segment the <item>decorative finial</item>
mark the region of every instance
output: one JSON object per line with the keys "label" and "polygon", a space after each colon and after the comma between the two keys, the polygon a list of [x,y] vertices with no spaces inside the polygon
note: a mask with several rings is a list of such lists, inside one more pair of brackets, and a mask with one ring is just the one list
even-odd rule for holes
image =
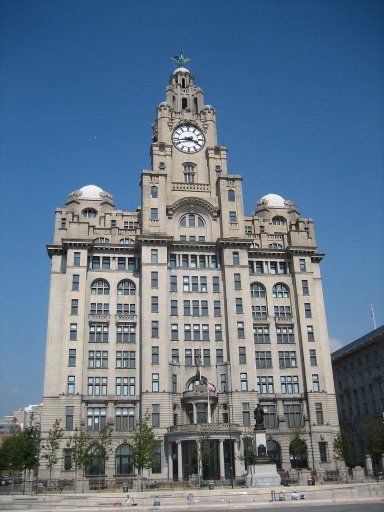
{"label": "decorative finial", "polygon": [[172,60],[176,62],[177,62],[179,67],[185,67],[185,64],[191,61],[189,60],[192,60],[186,57],[185,56],[183,51],[181,51],[180,54],[173,57],[170,59]]}

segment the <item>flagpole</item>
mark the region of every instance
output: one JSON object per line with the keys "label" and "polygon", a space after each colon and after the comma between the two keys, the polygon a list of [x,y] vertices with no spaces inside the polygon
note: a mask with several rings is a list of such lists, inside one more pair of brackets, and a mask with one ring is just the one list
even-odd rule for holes
{"label": "flagpole", "polygon": [[208,422],[210,425],[211,421],[211,415],[210,400],[209,391],[210,383],[208,378],[207,381],[207,389],[208,407]]}
{"label": "flagpole", "polygon": [[371,304],[371,315],[373,322],[374,329],[376,330],[377,326],[376,328],[375,314],[374,311],[373,304]]}

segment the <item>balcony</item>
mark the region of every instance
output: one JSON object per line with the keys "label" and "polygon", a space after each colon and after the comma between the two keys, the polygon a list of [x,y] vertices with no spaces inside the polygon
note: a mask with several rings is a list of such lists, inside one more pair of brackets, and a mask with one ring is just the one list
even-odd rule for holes
{"label": "balcony", "polygon": [[137,315],[135,314],[116,314],[115,317],[117,322],[136,322],[137,320]]}
{"label": "balcony", "polygon": [[234,432],[236,431],[240,431],[241,429],[240,425],[236,423],[203,423],[201,424],[188,424],[178,425],[172,426],[167,428],[167,432],[170,433],[196,434],[220,432],[227,434],[230,430]]}
{"label": "balcony", "polygon": [[271,319],[267,316],[269,315],[257,315],[254,313],[252,313],[252,318],[254,323],[264,324],[270,320]]}
{"label": "balcony", "polygon": [[290,316],[278,316],[274,317],[276,323],[290,324],[294,323],[294,318],[291,314]]}
{"label": "balcony", "polygon": [[173,182],[172,185],[172,190],[175,191],[192,191],[205,192],[209,192],[210,190],[210,184],[195,183]]}
{"label": "balcony", "polygon": [[110,316],[108,312],[108,314],[100,313],[90,313],[88,316],[89,320],[93,321],[108,322],[110,321]]}

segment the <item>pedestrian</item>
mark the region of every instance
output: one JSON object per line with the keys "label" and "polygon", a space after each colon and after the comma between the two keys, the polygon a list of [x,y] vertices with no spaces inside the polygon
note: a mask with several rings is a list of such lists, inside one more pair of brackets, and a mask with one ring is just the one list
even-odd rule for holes
{"label": "pedestrian", "polygon": [[312,486],[314,486],[316,484],[317,476],[314,472],[311,477],[312,482]]}

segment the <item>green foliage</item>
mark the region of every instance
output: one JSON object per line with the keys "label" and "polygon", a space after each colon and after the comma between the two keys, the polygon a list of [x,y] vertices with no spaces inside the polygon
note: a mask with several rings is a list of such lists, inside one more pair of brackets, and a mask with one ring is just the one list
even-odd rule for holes
{"label": "green foliage", "polygon": [[379,459],[384,452],[384,424],[382,418],[375,418],[371,416],[367,416],[363,424],[363,437],[365,445],[366,453],[373,459]]}
{"label": "green foliage", "polygon": [[155,437],[154,430],[149,424],[149,416],[148,412],[137,427],[134,430],[131,442],[132,450],[132,460],[133,464],[138,470],[141,473],[143,469],[150,469],[156,462],[156,453],[158,445],[158,442]]}
{"label": "green foliage", "polygon": [[50,472],[50,479],[51,477],[51,473],[54,466],[60,459],[60,441],[63,436],[63,429],[61,426],[61,420],[56,419],[52,427],[49,431],[47,440],[42,444],[42,452],[43,450],[42,458],[46,460],[46,465]]}
{"label": "green foliage", "polygon": [[5,438],[0,448],[0,468],[12,472],[36,468],[38,464],[39,446],[39,431],[37,427],[31,425],[20,432]]}
{"label": "green foliage", "polygon": [[91,458],[97,460],[99,467],[108,460],[111,451],[112,437],[112,433],[113,429],[111,425],[107,425],[101,429],[98,434],[97,440],[93,443],[91,447],[92,453]]}
{"label": "green foliage", "polygon": [[334,453],[335,459],[344,462],[348,466],[353,457],[353,447],[349,437],[348,437],[346,433],[341,431],[337,435],[334,439],[333,446]]}
{"label": "green foliage", "polygon": [[295,465],[298,469],[303,467],[306,465],[307,457],[307,445],[303,437],[303,430],[299,427],[295,427],[293,431],[290,442],[290,451],[292,454]]}
{"label": "green foliage", "polygon": [[89,463],[90,454],[89,456],[90,440],[90,435],[88,432],[81,429],[80,430],[76,428],[75,433],[71,439],[72,449],[72,458],[75,470],[75,473],[79,468],[84,472],[85,468]]}
{"label": "green foliage", "polygon": [[246,468],[250,465],[255,464],[257,459],[257,453],[254,442],[254,437],[250,431],[243,436],[243,444],[244,448],[243,453],[238,455],[237,458],[243,461]]}

